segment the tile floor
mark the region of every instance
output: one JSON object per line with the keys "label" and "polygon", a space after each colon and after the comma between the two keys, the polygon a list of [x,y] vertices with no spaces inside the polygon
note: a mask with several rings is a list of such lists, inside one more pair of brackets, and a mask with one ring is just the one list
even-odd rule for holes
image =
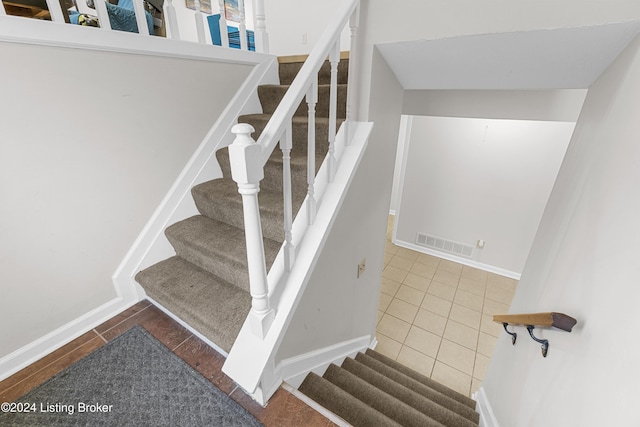
{"label": "tile floor", "polygon": [[149,302],[143,301],[60,348],[10,377],[0,382],[0,403],[13,401],[85,356],[109,342],[136,325],[140,325],[214,385],[227,394],[257,418],[266,427],[297,427],[301,426],[318,427],[335,427],[336,425],[283,388],[279,388],[270,400],[266,408],[259,405],[246,394],[229,378],[220,370],[224,362],[224,357]]}
{"label": "tile floor", "polygon": [[469,396],[479,389],[498,338],[503,331],[502,326],[492,321],[492,314],[507,313],[517,285],[516,280],[397,246],[390,242],[394,216],[390,216],[388,230],[377,325],[378,351],[456,390]]}

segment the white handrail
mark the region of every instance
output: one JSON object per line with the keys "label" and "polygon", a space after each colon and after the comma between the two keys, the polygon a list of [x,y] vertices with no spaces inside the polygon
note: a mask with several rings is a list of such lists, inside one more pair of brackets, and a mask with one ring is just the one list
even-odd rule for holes
{"label": "white handrail", "polygon": [[315,105],[317,101],[317,75],[328,55],[331,65],[331,74],[329,120],[328,181],[332,181],[337,166],[334,151],[337,117],[337,70],[339,59],[341,32],[348,23],[353,26],[353,16],[358,10],[359,0],[347,0],[335,14],[339,17],[329,25],[305,62],[264,129],[256,144],[250,136],[254,129],[248,124],[235,125],[232,132],[236,134],[236,140],[228,147],[233,178],[237,183],[243,200],[250,292],[252,296],[252,307],[248,318],[253,334],[263,340],[276,314],[270,307],[269,296],[264,287],[269,288],[266,275],[262,231],[259,226],[261,222],[259,209],[257,204],[260,181],[264,178],[264,167],[278,142],[283,154],[283,194],[284,216],[283,272],[291,272],[295,259],[296,250],[292,233],[293,214],[292,209],[292,188],[290,162],[290,154],[292,147],[292,119],[303,97],[307,96],[309,121],[308,130],[307,205],[309,209],[307,218],[310,225],[314,223],[316,204],[314,197],[315,173]]}
{"label": "white handrail", "polygon": [[306,93],[311,84],[311,80],[318,71],[328,56],[331,49],[339,38],[344,27],[349,21],[359,2],[358,0],[349,0],[341,4],[335,15],[341,18],[332,21],[320,38],[294,80],[257,141],[263,149],[263,164],[265,164],[281,137],[286,123],[293,115]]}

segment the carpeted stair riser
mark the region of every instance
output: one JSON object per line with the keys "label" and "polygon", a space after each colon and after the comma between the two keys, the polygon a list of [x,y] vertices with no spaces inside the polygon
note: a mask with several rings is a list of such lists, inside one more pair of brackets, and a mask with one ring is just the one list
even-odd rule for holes
{"label": "carpeted stair riser", "polygon": [[366,404],[327,380],[311,372],[305,379],[298,390],[310,397],[324,407],[329,409],[334,413],[355,427],[402,427],[401,425]]}
{"label": "carpeted stair riser", "polygon": [[135,278],[144,288],[149,297],[166,307],[171,307],[172,312],[207,337],[216,337],[215,343],[228,353],[250,309],[251,298],[248,293],[176,256],[160,262],[138,273]]}
{"label": "carpeted stair riser", "polygon": [[364,353],[368,356],[377,360],[398,371],[431,388],[473,409],[476,407],[476,402],[472,399],[445,386],[440,383],[409,368],[392,359],[385,356],[380,353],[370,349],[369,349]]}
{"label": "carpeted stair riser", "polygon": [[476,424],[479,416],[472,408],[416,380],[373,358],[362,353],[360,353],[356,356],[355,360],[384,375],[396,382],[418,393],[439,405],[458,414]]}
{"label": "carpeted stair riser", "polygon": [[[264,178],[260,183],[260,188],[282,193],[283,185],[282,171],[283,165],[282,152],[276,148],[272,154],[264,169]],[[305,154],[295,153],[292,150],[290,159],[292,183],[292,194],[302,195],[306,194],[308,188],[307,177],[307,158]],[[228,151],[226,148],[217,151],[216,155],[224,174],[231,174],[228,157]],[[316,173],[325,158],[316,154]]]}
{"label": "carpeted stair riser", "polygon": [[[272,115],[290,86],[284,85],[264,85],[259,87],[258,92],[260,101],[263,108],[263,113]],[[329,117],[330,85],[319,85],[317,102],[315,108],[316,117]],[[347,85],[343,84],[337,86],[337,117],[346,117]],[[304,97],[294,115],[298,117],[308,117],[308,105]]]}
{"label": "carpeted stair riser", "polygon": [[427,415],[434,420],[448,427],[474,427],[476,424],[465,418],[441,406],[408,388],[398,383],[351,358],[346,358],[341,367],[370,384],[378,389],[383,390],[390,395]]}
{"label": "carpeted stair riser", "polygon": [[[192,196],[200,213],[205,216],[210,217],[242,229],[244,228],[242,198],[238,191],[237,185],[233,180],[222,179],[209,181],[192,188]],[[284,242],[283,196],[281,192],[275,191],[262,187],[258,195],[260,212],[264,237],[279,242]],[[306,193],[293,192],[292,204],[294,215],[298,212]]]}
{"label": "carpeted stair riser", "polygon": [[[178,256],[206,271],[248,292],[249,284],[245,236],[243,230],[222,222],[201,215],[197,215],[172,225],[165,230],[165,234],[174,248]],[[281,244],[275,241],[265,238],[264,243],[267,270],[271,266],[280,248]]]}
{"label": "carpeted stair riser", "polygon": [[371,387],[368,383],[349,372],[333,364],[328,368],[323,377],[374,409],[406,427],[441,427],[442,425],[427,416],[423,413],[396,399],[390,398],[389,394],[375,387]]}
{"label": "carpeted stair riser", "polygon": [[[285,85],[290,85],[303,65],[303,63],[279,63],[279,74],[280,84]],[[348,84],[348,73],[349,59],[341,59],[338,66],[337,80],[338,84]],[[318,85],[326,84],[330,84],[330,65],[329,61],[325,61],[318,73]]]}

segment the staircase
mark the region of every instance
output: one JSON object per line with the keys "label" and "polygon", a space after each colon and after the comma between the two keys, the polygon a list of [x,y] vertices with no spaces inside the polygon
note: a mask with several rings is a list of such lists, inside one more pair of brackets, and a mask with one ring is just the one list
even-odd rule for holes
{"label": "staircase", "polygon": [[[192,188],[192,196],[200,214],[174,224],[165,230],[165,234],[177,254],[138,273],[135,278],[145,290],[148,296],[225,351],[229,352],[249,312],[251,304],[247,263],[247,254],[243,224],[243,207],[236,183],[231,178],[228,150],[224,148],[215,153],[223,172],[223,178],[202,183]],[[283,224],[282,153],[276,148],[266,164],[259,197],[267,270],[271,266],[284,240]],[[307,193],[307,106],[303,100],[293,119],[293,147],[291,151],[291,164],[293,213],[297,212]],[[302,65],[298,62],[279,64],[280,85],[264,85],[257,90],[264,113],[240,116],[238,122],[251,124],[255,129],[253,137],[256,141]],[[318,102],[316,108],[316,170],[320,166],[326,154],[328,137],[330,67],[327,61],[318,74]],[[338,92],[337,127],[343,122],[346,115],[347,75],[348,61],[342,60],[338,69]]]}
{"label": "staircase", "polygon": [[428,378],[373,350],[367,350],[366,353],[358,353],[355,359],[346,358],[340,368],[332,363],[322,377],[310,372],[298,390],[356,427],[383,426],[435,426],[468,427],[477,426],[479,422],[479,414],[475,412],[475,401]]}

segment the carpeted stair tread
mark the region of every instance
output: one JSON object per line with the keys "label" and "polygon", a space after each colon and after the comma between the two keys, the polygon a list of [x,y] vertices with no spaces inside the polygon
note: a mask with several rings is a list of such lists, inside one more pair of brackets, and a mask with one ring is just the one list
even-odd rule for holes
{"label": "carpeted stair tread", "polygon": [[[192,188],[192,196],[200,213],[207,217],[221,221],[243,230],[243,207],[242,198],[238,191],[237,184],[230,179],[217,179],[200,184]],[[278,242],[283,242],[284,238],[283,223],[283,193],[262,187],[258,195],[263,234],[265,237]],[[304,199],[305,193],[293,193],[293,199],[292,203],[294,215],[299,209]]]}
{"label": "carpeted stair tread", "polygon": [[[292,153],[307,153],[308,125],[308,117],[294,116],[292,120],[292,130],[293,134],[292,143]],[[316,127],[316,153],[320,155],[326,154],[328,148],[329,126],[329,119],[325,117],[316,117],[315,123]],[[253,114],[242,115],[238,119],[239,123],[250,123],[256,131],[252,134],[252,138],[257,141],[268,122],[272,116],[268,114],[257,113]],[[336,121],[336,131],[339,129],[345,118],[338,117]]]}
{"label": "carpeted stair tread", "polygon": [[[280,83],[284,85],[290,85],[293,81],[303,64],[302,62],[294,62],[290,63],[279,63],[279,75]],[[338,66],[337,80],[338,84],[346,84],[348,81],[348,73],[349,59],[341,59]],[[328,60],[323,63],[318,74],[318,84],[330,84],[330,64]]]}
{"label": "carpeted stair tread", "polygon": [[472,408],[452,398],[446,394],[440,391],[444,387],[446,392],[453,391],[438,383],[439,391],[418,381],[395,369],[363,353],[357,353],[355,360],[398,383],[431,400],[441,406],[458,414],[465,418],[477,423],[479,416]]}
{"label": "carpeted stair tread", "polygon": [[[288,85],[273,85],[261,85],[258,89],[258,93],[264,114],[273,114],[290,86]],[[318,85],[318,93],[317,102],[315,108],[316,117],[329,117],[330,95],[330,85]],[[336,109],[337,117],[346,118],[347,87],[346,83],[337,85],[337,98]],[[301,117],[308,117],[308,105],[304,97],[294,115]]]}
{"label": "carpeted stair tread", "polygon": [[[245,235],[243,230],[228,224],[201,215],[197,215],[172,225],[165,230],[165,234],[176,251],[177,255],[205,270],[247,291],[249,290],[246,244]],[[264,237],[265,256],[268,270],[273,262],[282,244]]]}
{"label": "carpeted stair tread", "polygon": [[332,363],[322,377],[336,385],[358,399],[405,427],[442,427],[442,424],[434,420],[423,413],[385,392],[373,386],[357,376],[346,370]]}
{"label": "carpeted stair tread", "polygon": [[149,296],[226,351],[229,352],[250,309],[251,298],[248,293],[229,283],[203,270],[179,257],[175,256],[160,262],[144,270],[136,275],[135,279],[142,285]]}
{"label": "carpeted stair tread", "polygon": [[311,372],[305,379],[298,389],[300,391],[324,407],[342,418],[355,427],[401,427],[401,425],[389,418],[325,379]]}
{"label": "carpeted stair tread", "polygon": [[366,355],[375,359],[427,386],[442,393],[455,400],[468,406],[474,410],[476,406],[476,402],[472,399],[433,380],[432,379],[417,372],[396,361],[385,356],[371,349],[366,349]]}
{"label": "carpeted stair tread", "polygon": [[[272,153],[264,168],[264,178],[260,183],[260,188],[282,193],[283,183],[282,174],[283,162],[281,149],[276,148]],[[299,197],[307,192],[308,187],[307,178],[307,157],[305,153],[293,150],[290,154],[290,159],[292,183],[292,192]],[[216,155],[222,170],[224,177],[231,177],[231,173],[229,160],[228,149],[217,150]],[[316,172],[320,168],[325,156],[316,154]]]}
{"label": "carpeted stair tread", "polygon": [[453,427],[472,427],[477,426],[477,424],[441,406],[408,388],[398,383],[353,359],[347,357],[342,364],[341,367],[355,375],[366,382],[414,408],[428,416],[434,420],[446,426]]}

